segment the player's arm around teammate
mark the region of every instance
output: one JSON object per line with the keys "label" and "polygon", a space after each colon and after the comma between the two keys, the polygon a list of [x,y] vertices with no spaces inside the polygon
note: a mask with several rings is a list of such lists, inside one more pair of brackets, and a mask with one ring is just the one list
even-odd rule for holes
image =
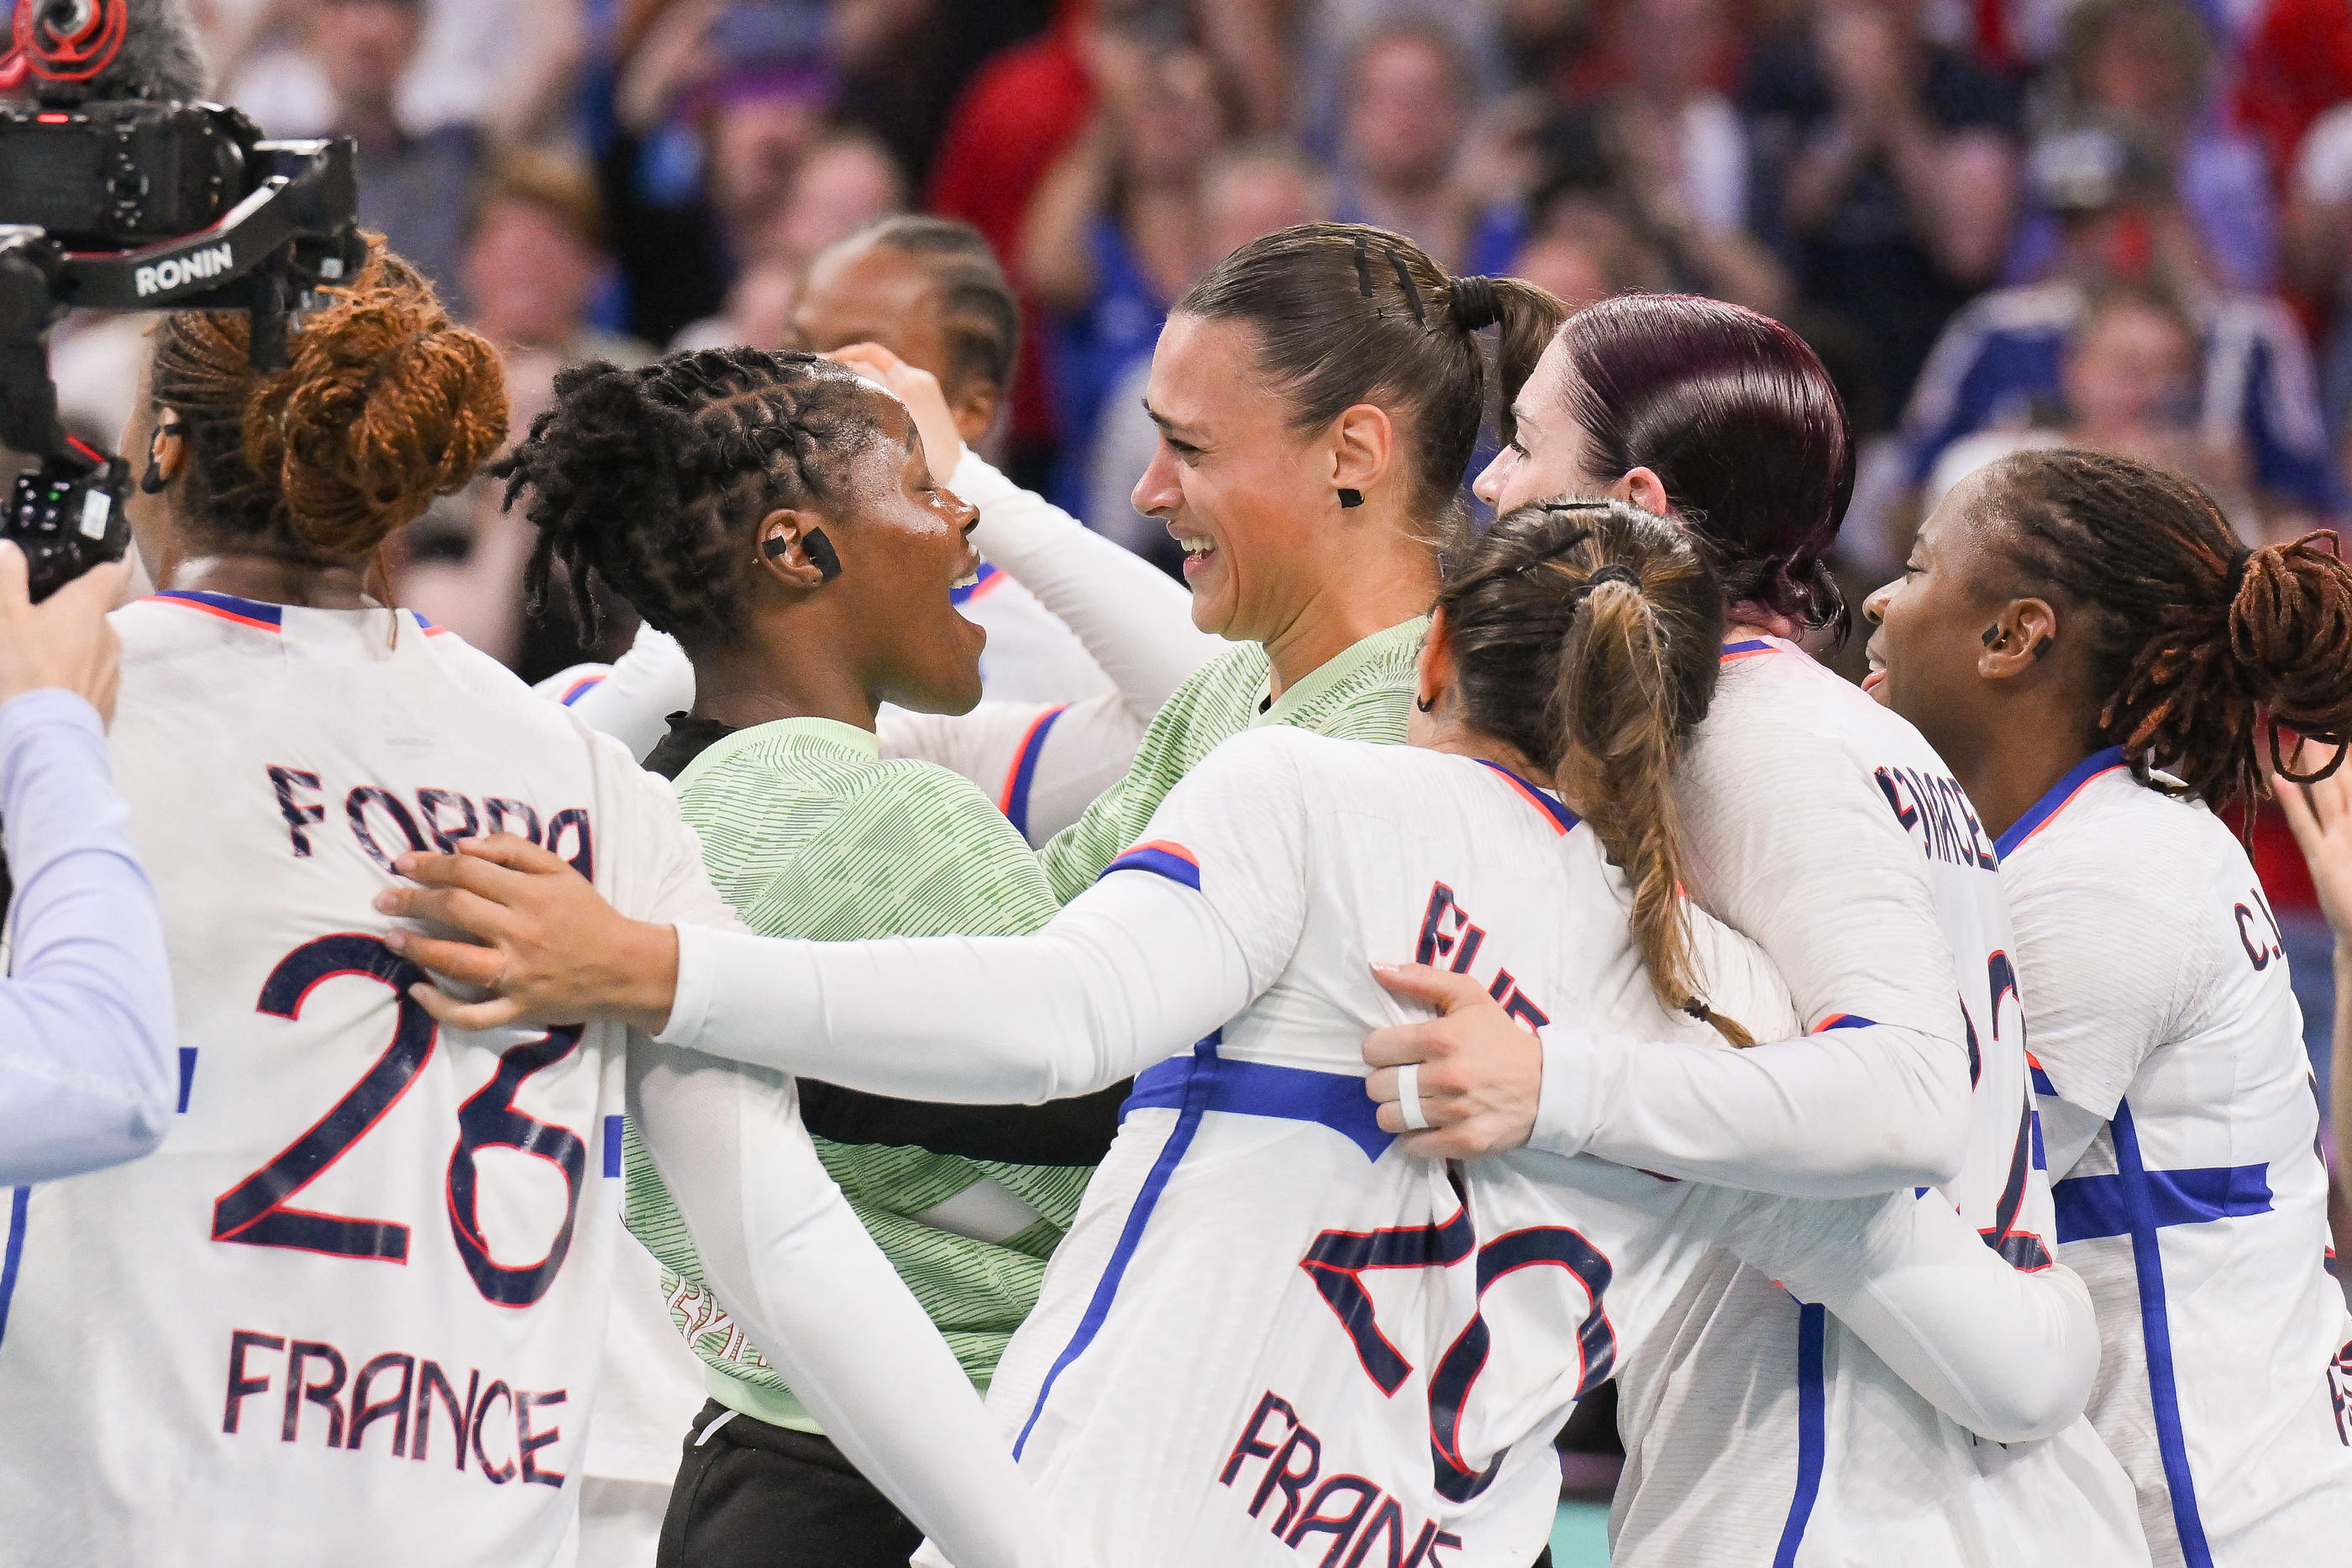
{"label": "player's arm around teammate", "polygon": [[[1579,313],[1553,338],[1517,402],[1517,434],[1476,483],[1480,495],[1504,507],[1550,496],[1617,496],[1678,519],[1703,542],[1726,580],[1725,685],[1675,776],[1696,904],[1759,942],[1790,982],[1807,1035],[1732,1055],[1609,1038],[1556,1022],[1537,1038],[1462,978],[1433,970],[1399,970],[1391,986],[1444,1016],[1377,1032],[1365,1042],[1382,1125],[1430,1157],[1475,1155],[1533,1145],[1558,1154],[1590,1153],[1670,1174],[1779,1192],[1864,1194],[1945,1181],[1959,1168],[1971,1081],[1958,988],[1985,956],[1956,954],[1919,849],[1873,779],[1868,723],[1857,729],[1849,690],[1808,685],[1770,664],[1802,658],[1779,638],[1847,621],[1824,562],[1853,476],[1843,408],[1813,353],[1778,324],[1714,300],[1631,297]],[[1399,1068],[1416,1066],[1414,1107],[1401,1104]]]}
{"label": "player's arm around teammate", "polygon": [[59,590],[37,608],[27,598],[26,557],[14,544],[0,544],[0,828],[6,831],[7,883],[13,883],[13,973],[0,987],[0,1186],[50,1180],[140,1157],[161,1142],[173,1107],[174,1026],[156,894],[125,833],[126,809],[109,775],[104,739],[119,675],[120,643],[105,618],[130,569],[103,566]]}
{"label": "player's arm around teammate", "polygon": [[[934,765],[878,758],[874,726],[881,704],[954,713],[979,700],[982,631],[958,612],[952,591],[976,570],[973,509],[933,478],[917,427],[896,399],[838,364],[804,353],[715,350],[676,355],[638,371],[591,366],[560,379],[554,408],[505,465],[542,537],[533,587],[560,561],[574,584],[600,578],[689,653],[697,695],[647,764],[672,779],[719,892],[751,929],[769,936],[845,938],[1034,930],[1055,912],[1034,853],[978,790]],[[845,1461],[826,1435],[853,1412],[802,1394],[810,1371],[721,1317],[743,1287],[711,1277],[710,1218],[697,1217],[662,1178],[698,1159],[691,1143],[661,1148],[651,1127],[629,1163],[629,1225],[666,1265],[671,1316],[705,1363],[711,1400],[693,1424],[663,1532],[662,1562],[885,1567],[905,1562],[922,1536]],[[817,1154],[978,1385],[985,1386],[1115,1126],[1115,1106],[1095,1107],[1090,1146],[1046,1166],[973,1162],[910,1147],[946,1127],[970,1144],[995,1129],[998,1146],[1071,1138],[1063,1111],[890,1106],[897,1122],[845,1140],[809,1117]],[[760,1258],[758,1289],[789,1290],[792,1269]],[[833,1103],[840,1092],[811,1082],[806,1093]],[[768,1113],[793,1129],[791,1105]]]}

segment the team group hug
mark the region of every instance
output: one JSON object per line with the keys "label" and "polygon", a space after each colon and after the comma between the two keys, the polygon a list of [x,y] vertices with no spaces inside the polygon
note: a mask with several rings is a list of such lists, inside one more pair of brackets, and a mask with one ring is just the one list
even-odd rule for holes
{"label": "team group hug", "polygon": [[[95,855],[151,883],[161,925],[84,928],[81,943],[162,946],[170,992],[116,998],[158,1049],[110,1155],[62,1137],[16,1166],[0,1287],[0,1564],[952,1564],[956,1568],[1522,1568],[1546,1561],[1569,1413],[1612,1380],[1626,1461],[1610,1523],[1619,1568],[2323,1568],[2352,1552],[2352,1325],[2329,1247],[2319,1109],[2278,930],[2227,811],[2273,793],[2304,824],[2352,807],[2352,574],[2325,534],[2249,550],[2198,484],[2116,456],[2032,449],[1963,479],[1857,617],[1826,565],[1855,470],[1845,410],[1812,350],[1764,316],[1696,297],[1622,294],[1573,313],[1523,280],[1447,276],[1400,235],[1322,223],[1254,240],[1192,285],[1160,338],[1144,401],[1160,443],[1132,500],[1183,547],[1183,587],[995,471],[980,455],[1013,371],[1013,296],[978,236],[944,219],[893,218],[819,256],[799,314],[809,352],[716,349],[572,370],[512,443],[498,359],[388,250],[299,321],[282,369],[255,369],[242,315],[161,317],[128,431],[138,552],[158,591],[113,612],[120,690],[15,716],[85,735],[88,761],[10,795],[5,825],[21,931],[63,861]],[[642,621],[625,656],[530,687],[383,591],[386,540],[487,466],[538,532],[530,591]],[[1870,653],[1859,690],[1804,650],[1857,635]]]}

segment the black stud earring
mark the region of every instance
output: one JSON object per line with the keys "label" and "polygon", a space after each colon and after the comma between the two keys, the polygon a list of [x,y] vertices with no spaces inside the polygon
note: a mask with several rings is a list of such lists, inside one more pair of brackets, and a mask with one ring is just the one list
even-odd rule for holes
{"label": "black stud earring", "polygon": [[1425,714],[1430,713],[1433,706],[1433,699],[1428,698],[1416,698],[1414,706],[1417,711]]}
{"label": "black stud earring", "polygon": [[1357,489],[1342,487],[1337,491],[1339,502],[1342,508],[1350,509],[1360,507],[1363,503],[1362,493]]}

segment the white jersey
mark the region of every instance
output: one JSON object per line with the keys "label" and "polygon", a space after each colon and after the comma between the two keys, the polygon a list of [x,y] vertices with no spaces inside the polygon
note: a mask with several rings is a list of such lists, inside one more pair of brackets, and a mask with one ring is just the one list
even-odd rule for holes
{"label": "white jersey", "polygon": [[[667,785],[483,656],[404,612],[308,610],[179,591],[127,606],[114,619],[124,646],[113,768],[164,911],[180,1037],[178,1114],[160,1151],[142,1162],[16,1193],[0,1311],[0,1565],[345,1563],[352,1566],[569,1564],[614,1274],[624,1103],[635,1118],[740,1319],[782,1353],[846,1450],[912,1515],[930,1514],[1009,1568],[1035,1527],[968,1382],[816,1162],[788,1079],[656,1047],[615,1025],[471,1032],[439,1029],[404,989],[424,977],[381,940],[391,922],[372,907],[399,854],[503,829],[570,860],[619,911],[648,920],[730,925]],[[751,1258],[791,1279],[789,1294],[749,1267]]]}
{"label": "white jersey", "polygon": [[[1902,1196],[1856,1200],[1775,1199],[1662,1177],[1599,1160],[1527,1154],[1458,1168],[1409,1158],[1380,1130],[1363,1087],[1362,1035],[1407,1018],[1370,966],[1418,957],[1473,976],[1531,1029],[1565,1015],[1696,1043],[1717,1036],[1655,1000],[1627,928],[1626,885],[1593,835],[1556,800],[1498,767],[1430,751],[1338,741],[1277,727],[1230,739],[1171,791],[1142,841],[1036,937],[792,944],[684,932],[670,1040],[761,1034],[827,1080],[957,1099],[1053,1096],[1141,1071],[1120,1133],[991,1385],[990,1400],[1077,1560],[1139,1568],[1355,1562],[1524,1568],[1548,1538],[1559,1486],[1549,1439],[1577,1399],[1634,1358],[1712,1244],[1732,1246],[1794,1282],[1861,1270],[1888,1228],[1941,1216],[1940,1291],[1956,1296],[1960,1279],[2020,1283],[1946,1212]],[[1748,944],[1696,915],[1696,946],[1718,1000],[1767,1029],[1793,1027],[1784,993]],[[2088,1388],[2093,1329],[2078,1284],[2064,1281],[2080,1307],[2080,1390]],[[2030,1335],[1990,1308],[2005,1336],[1993,1360]]]}
{"label": "white jersey", "polygon": [[2018,959],[2042,1092],[2076,1109],[2050,1108],[2053,1124],[2102,1122],[2078,1162],[2053,1173],[2060,1256],[2089,1282],[2100,1312],[2104,1356],[2090,1415],[2133,1479],[2156,1562],[2196,1568],[2312,1568],[2345,1561],[2352,1519],[2352,1320],[2328,1263],[2327,1176],[2315,1148],[2319,1113],[2280,935],[2245,852],[2207,809],[2139,785],[2113,748],[2086,758],[2003,835],[1999,851],[2020,941]]}
{"label": "white jersey", "polygon": [[[1787,643],[1761,640],[1727,646],[1721,684],[1676,775],[1694,900],[1757,940],[1787,977],[1809,1030],[1851,1031],[1857,1041],[1906,1026],[1967,1065],[1966,1146],[1958,1175],[1939,1189],[1990,1247],[2021,1270],[2050,1266],[2054,1217],[2032,1111],[2011,933],[1991,840],[1944,763],[1909,725]],[[2145,1561],[2126,1482],[2084,1421],[2043,1444],[1984,1444],[1903,1385],[1840,1322],[1723,1252],[1695,1274],[1656,1355],[1631,1357],[1621,1376],[1620,1421],[1629,1457],[1612,1515],[1613,1561],[1624,1568],[1742,1561],[1794,1568],[1857,1563],[2007,1568]]]}
{"label": "white jersey", "polygon": [[620,907],[661,919],[724,919],[667,790],[459,641],[385,613],[303,611],[211,595],[168,594],[118,612],[125,659],[111,750],[140,849],[164,906],[181,1029],[179,1113],[162,1150],[142,1163],[32,1190],[0,1354],[0,1563],[556,1562],[571,1529],[616,1240],[624,1030],[618,1025],[467,1035],[441,1030],[402,990],[422,975],[383,946],[372,904],[397,854],[495,827],[526,835],[571,861]]}

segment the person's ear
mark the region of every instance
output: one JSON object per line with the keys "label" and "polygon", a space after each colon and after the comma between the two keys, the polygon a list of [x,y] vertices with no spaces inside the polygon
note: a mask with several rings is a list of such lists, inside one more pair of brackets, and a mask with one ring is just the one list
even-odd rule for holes
{"label": "person's ear", "polygon": [[1432,611],[1430,626],[1422,648],[1416,659],[1414,705],[1418,712],[1430,713],[1443,701],[1454,680],[1454,672],[1450,626],[1444,608],[1440,607]]}
{"label": "person's ear", "polygon": [[[996,422],[1003,401],[999,389],[979,376],[964,378],[947,401],[959,432],[967,448],[977,445],[990,434]],[[943,483],[949,476],[941,474],[939,477]]]}
{"label": "person's ear", "polygon": [[785,586],[804,591],[815,590],[842,572],[841,562],[817,513],[780,507],[762,518],[756,538],[759,565]]}
{"label": "person's ear", "polygon": [[2058,645],[2060,632],[2057,612],[2048,601],[2034,597],[2009,601],[1984,628],[1979,639],[1983,646],[1977,664],[1979,676],[1991,681],[2021,678],[2042,663]]}
{"label": "person's ear", "polygon": [[1372,490],[1385,474],[1394,456],[1394,427],[1386,412],[1375,405],[1360,402],[1343,411],[1334,423],[1330,434],[1331,485],[1335,505],[1344,504],[1339,493],[1350,490],[1360,496]]}
{"label": "person's ear", "polygon": [[142,492],[149,494],[160,494],[176,478],[187,459],[187,446],[179,413],[168,407],[159,407],[149,442],[145,468],[139,482]]}
{"label": "person's ear", "polygon": [[1669,516],[1671,505],[1662,481],[1653,469],[1638,465],[1630,470],[1609,489],[1612,498],[1622,500],[1655,515]]}

